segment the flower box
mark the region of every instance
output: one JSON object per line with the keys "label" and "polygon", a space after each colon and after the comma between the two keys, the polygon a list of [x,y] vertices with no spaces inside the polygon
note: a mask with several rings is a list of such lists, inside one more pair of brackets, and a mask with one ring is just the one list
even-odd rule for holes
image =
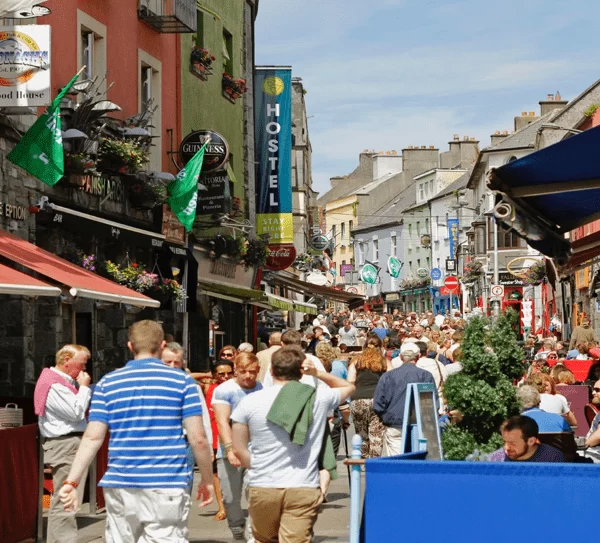
{"label": "flower box", "polygon": [[238,79],[234,78],[227,73],[223,73],[222,82],[222,88],[224,96],[230,99],[233,103],[239,98],[248,90],[245,79]]}

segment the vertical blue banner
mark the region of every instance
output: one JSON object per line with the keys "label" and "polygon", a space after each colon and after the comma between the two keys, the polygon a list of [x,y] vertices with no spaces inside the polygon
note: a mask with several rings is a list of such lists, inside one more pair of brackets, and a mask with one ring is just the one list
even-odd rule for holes
{"label": "vertical blue banner", "polygon": [[458,235],[459,221],[456,217],[455,219],[448,219],[448,227],[449,249],[449,258],[455,260],[456,258],[456,253],[458,246]]}
{"label": "vertical blue banner", "polygon": [[291,68],[283,67],[271,67],[265,68],[257,67],[255,81],[256,151],[257,169],[256,186],[257,200],[257,235],[270,234],[270,244],[292,244],[294,240],[292,204],[291,164],[292,144],[292,91]]}

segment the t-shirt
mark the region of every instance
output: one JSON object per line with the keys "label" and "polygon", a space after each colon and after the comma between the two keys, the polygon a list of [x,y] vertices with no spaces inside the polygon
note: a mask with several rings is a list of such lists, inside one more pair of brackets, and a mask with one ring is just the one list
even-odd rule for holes
{"label": "t-shirt", "polygon": [[[257,382],[255,387],[251,389],[247,389],[243,388],[237,383],[235,379],[231,379],[217,386],[213,394],[211,405],[221,404],[230,406],[232,412],[241,400],[248,395],[257,391],[262,390],[263,386],[260,382]],[[219,458],[223,458],[224,454],[223,445],[218,449],[216,457]]]}
{"label": "t-shirt", "polygon": [[[564,456],[559,450],[551,446],[544,444],[540,444],[533,456],[526,460],[518,460],[518,462],[564,462]],[[511,460],[505,453],[504,449],[500,449],[491,454],[490,461],[497,462],[516,462],[515,460]]]}
{"label": "t-shirt", "polygon": [[531,408],[522,412],[522,415],[527,416],[535,420],[538,425],[539,431],[541,433],[552,433],[571,432],[571,427],[561,415],[546,412],[538,408]]}
{"label": "t-shirt", "polygon": [[185,372],[168,366],[160,359],[131,360],[124,367],[105,375],[95,387],[90,408],[89,420],[106,424],[110,430],[108,468],[99,485],[104,487],[125,488],[187,488],[191,472],[186,460],[186,445],[183,435],[182,421],[189,417],[203,415],[196,381]]}
{"label": "t-shirt", "polygon": [[348,346],[355,346],[356,344],[358,330],[352,325],[348,331],[345,327],[341,327],[338,332],[339,336],[339,344],[344,343]]}
{"label": "t-shirt", "polygon": [[570,409],[566,397],[560,394],[554,394],[541,393],[540,396],[541,400],[539,408],[549,413],[554,413],[560,415],[564,414],[569,413]]}
{"label": "t-shirt", "polygon": [[248,425],[252,443],[251,458],[251,466],[248,483],[250,487],[271,488],[317,488],[319,483],[318,460],[323,441],[327,414],[339,405],[341,397],[340,390],[327,387],[317,387],[316,392],[312,419],[304,446],[298,445],[291,442],[289,435],[283,428],[266,420],[269,410],[283,386],[276,384],[271,387],[247,396],[238,405],[232,415],[232,421]]}

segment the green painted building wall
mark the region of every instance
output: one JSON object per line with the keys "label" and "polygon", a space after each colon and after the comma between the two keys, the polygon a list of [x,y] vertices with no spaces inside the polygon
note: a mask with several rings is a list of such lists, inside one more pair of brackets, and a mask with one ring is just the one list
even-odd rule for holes
{"label": "green painted building wall", "polygon": [[[184,137],[194,130],[205,129],[213,130],[223,135],[229,144],[233,159],[229,161],[236,179],[232,196],[237,196],[244,202],[244,98],[251,98],[251,91],[234,103],[222,92],[222,74],[226,71],[235,78],[244,78],[244,14],[245,0],[198,0],[198,34],[186,34],[181,36],[182,72],[182,132]],[[194,44],[209,50],[216,59],[212,65],[212,75],[208,75],[206,82],[191,71],[190,64],[190,55]]]}

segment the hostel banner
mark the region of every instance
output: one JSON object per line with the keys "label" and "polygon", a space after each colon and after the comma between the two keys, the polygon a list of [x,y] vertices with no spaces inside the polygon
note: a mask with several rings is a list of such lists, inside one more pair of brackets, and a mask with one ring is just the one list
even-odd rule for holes
{"label": "hostel banner", "polygon": [[450,259],[456,260],[456,254],[458,247],[458,235],[459,219],[448,219],[448,229],[449,247]]}
{"label": "hostel banner", "polygon": [[283,67],[258,68],[256,71],[255,86],[256,144],[257,176],[257,235],[270,234],[269,244],[292,244],[294,240],[292,205],[291,166],[292,140],[292,93],[291,68]]}

